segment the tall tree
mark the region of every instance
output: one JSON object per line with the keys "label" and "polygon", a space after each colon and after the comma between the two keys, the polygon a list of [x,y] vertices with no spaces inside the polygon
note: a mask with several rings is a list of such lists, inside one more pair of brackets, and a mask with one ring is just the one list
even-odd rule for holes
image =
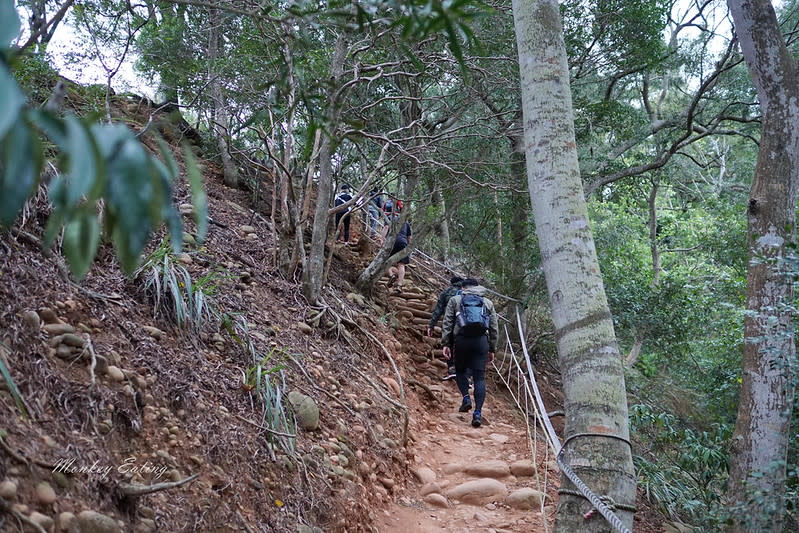
{"label": "tall tree", "polygon": [[773,6],[766,0],[728,1],[738,40],[757,92],[763,118],[759,151],[750,196],[748,214],[748,238],[751,257],[747,282],[747,309],[742,384],[736,427],[734,432],[728,495],[733,506],[733,531],[782,531],[785,509],[784,494],[790,423],[794,398],[794,376],[795,352],[792,308],[793,304],[792,281],[785,267],[784,257],[795,240],[795,214],[799,176],[799,82],[796,63],[787,49]]}
{"label": "tall tree", "polygon": [[224,56],[224,49],[220,33],[224,19],[223,12],[212,6],[209,10],[208,48],[208,80],[212,102],[211,122],[216,138],[223,169],[223,178],[226,185],[236,188],[239,184],[238,170],[230,152],[230,124],[229,113],[223,89],[223,82],[219,76],[220,62]]}
{"label": "tall tree", "polygon": [[[566,429],[565,460],[591,490],[600,496],[610,497],[620,508],[618,512],[624,524],[631,529],[633,518],[630,508],[635,502],[635,478],[629,441],[628,416],[622,360],[616,342],[612,319],[607,303],[584,198],[575,140],[567,58],[557,0],[514,0],[513,5],[520,68],[528,182],[556,335],[565,395]],[[556,518],[556,531],[607,531],[607,522],[597,518],[587,520],[582,516],[592,508],[590,503],[575,493],[573,483],[564,477]]]}

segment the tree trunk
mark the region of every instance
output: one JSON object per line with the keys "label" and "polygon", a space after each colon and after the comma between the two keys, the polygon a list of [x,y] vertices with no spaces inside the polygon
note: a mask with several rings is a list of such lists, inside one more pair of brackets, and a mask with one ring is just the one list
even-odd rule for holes
{"label": "tree trunk", "polygon": [[433,177],[431,180],[432,184],[431,202],[439,215],[435,231],[438,238],[439,259],[445,263],[449,260],[451,243],[448,220],[447,205],[444,197],[441,193],[440,187]]}
{"label": "tree trunk", "polygon": [[[340,35],[336,42],[331,61],[331,76],[332,94],[328,101],[327,120],[324,132],[320,141],[319,156],[319,175],[310,249],[306,266],[304,270],[303,291],[310,304],[314,305],[318,304],[324,279],[324,266],[325,262],[324,249],[328,236],[329,208],[333,194],[332,160],[333,150],[333,136],[336,129],[339,114],[338,109],[339,102],[336,98],[338,84],[342,76],[346,50],[344,39]],[[310,190],[305,193],[310,195]]]}
{"label": "tree trunk", "polygon": [[763,118],[760,144],[748,209],[748,236],[751,258],[747,283],[747,313],[745,318],[742,386],[732,448],[728,494],[731,505],[733,523],[729,531],[781,532],[784,524],[786,462],[794,393],[795,350],[791,308],[793,303],[791,275],[786,270],[784,255],[795,240],[795,216],[799,163],[799,131],[796,126],[799,119],[799,85],[796,66],[786,47],[772,4],[766,0],[736,1],[728,0],[741,48],[759,97]]}
{"label": "tree trunk", "polygon": [[[565,436],[570,440],[564,448],[564,460],[596,495],[609,497],[622,508],[615,511],[627,528],[632,529],[633,515],[626,506],[635,506],[636,488],[629,437],[627,403],[622,361],[617,345],[589,223],[577,158],[567,60],[557,0],[513,0],[513,7],[520,66],[528,183],[552,312],[564,386],[566,419]],[[555,532],[604,532],[609,530],[609,524],[599,515],[587,519],[582,516],[593,508],[585,498],[574,495],[575,486],[564,476],[557,509]]]}
{"label": "tree trunk", "polygon": [[218,71],[219,67],[218,62],[222,51],[220,45],[220,29],[222,20],[217,9],[211,8],[209,12],[209,41],[208,50],[209,72],[209,87],[212,100],[212,125],[223,166],[223,179],[226,186],[237,188],[239,184],[238,169],[230,154],[229,147],[229,117]]}

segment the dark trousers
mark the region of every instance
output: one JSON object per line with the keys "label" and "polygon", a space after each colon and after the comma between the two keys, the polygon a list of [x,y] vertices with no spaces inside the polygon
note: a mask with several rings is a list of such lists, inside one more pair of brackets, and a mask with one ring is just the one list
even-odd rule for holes
{"label": "dark trousers", "polygon": [[350,237],[350,217],[348,213],[344,212],[340,212],[335,214],[335,224],[337,229],[342,217],[343,219],[343,239],[348,242]]}
{"label": "dark trousers", "polygon": [[486,392],[485,379],[485,371],[488,360],[488,337],[484,335],[476,337],[469,337],[457,335],[453,346],[456,375],[456,382],[461,393],[466,398],[469,394],[469,371],[471,371],[474,387],[475,412],[480,412],[485,399]]}

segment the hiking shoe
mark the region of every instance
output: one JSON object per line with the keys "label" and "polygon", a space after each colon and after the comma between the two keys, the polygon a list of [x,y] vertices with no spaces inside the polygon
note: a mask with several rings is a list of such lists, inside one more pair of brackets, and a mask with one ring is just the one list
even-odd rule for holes
{"label": "hiking shoe", "polygon": [[441,381],[446,381],[451,380],[456,378],[456,374],[453,372],[448,372],[445,376],[441,378]]}
{"label": "hiking shoe", "polygon": [[395,275],[390,275],[386,285],[387,287],[391,287],[396,282],[397,278],[397,276]]}
{"label": "hiking shoe", "polygon": [[463,402],[459,408],[459,412],[467,412],[471,410],[472,408],[471,400],[468,398],[464,398]]}
{"label": "hiking shoe", "polygon": [[471,425],[476,428],[481,426],[482,421],[480,412],[476,411],[473,415]]}

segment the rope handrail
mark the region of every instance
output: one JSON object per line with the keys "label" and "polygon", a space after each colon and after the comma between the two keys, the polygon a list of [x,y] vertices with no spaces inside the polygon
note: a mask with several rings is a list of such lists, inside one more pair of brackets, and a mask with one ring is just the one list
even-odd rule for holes
{"label": "rope handrail", "polygon": [[[541,420],[541,415],[535,402],[527,380],[523,378],[524,374],[515,354],[507,326],[504,327],[506,350],[504,359],[501,363],[506,363],[508,359],[507,354],[510,353],[510,360],[513,364],[508,364],[508,377],[504,376],[496,358],[492,364],[502,382],[509,392],[511,397],[519,410],[525,414],[525,419],[528,441],[534,463],[537,456],[538,440],[534,435],[535,427],[530,425],[530,404],[532,408],[534,420]],[[546,492],[549,477],[548,470],[544,469],[543,480],[539,479],[538,469],[535,469],[535,475],[542,493]],[[549,531],[544,511],[545,501],[542,497],[540,512],[545,533]],[[516,393],[513,392],[511,377],[515,366],[516,373]],[[524,395],[520,394],[520,387],[524,388]],[[550,449],[547,445],[545,452],[547,456]],[[524,407],[522,403],[522,397],[524,401]]]}
{"label": "rope handrail", "polygon": [[547,412],[541,394],[534,377],[534,373],[530,356],[524,341],[524,331],[520,315],[517,308],[516,314],[522,350],[524,355],[529,377],[529,381],[533,389],[535,401],[538,407],[538,411],[542,413],[541,418],[544,425],[547,438],[552,448],[556,455],[560,453],[562,446],[548,416],[544,416]]}
{"label": "rope handrail", "polygon": [[[630,531],[608,505],[585,484],[563,460],[564,446],[560,444],[549,417],[542,416],[548,440],[556,453],[556,462],[566,476],[577,488],[582,496],[587,499],[618,533],[630,533]],[[547,412],[536,383],[531,361],[524,339],[524,332],[520,314],[517,309],[516,314],[521,343],[529,375],[529,380],[535,392],[535,399],[538,404],[538,409],[542,414]],[[626,439],[612,435],[602,435],[606,437],[618,438],[628,443]],[[573,439],[569,438],[566,443]]]}

